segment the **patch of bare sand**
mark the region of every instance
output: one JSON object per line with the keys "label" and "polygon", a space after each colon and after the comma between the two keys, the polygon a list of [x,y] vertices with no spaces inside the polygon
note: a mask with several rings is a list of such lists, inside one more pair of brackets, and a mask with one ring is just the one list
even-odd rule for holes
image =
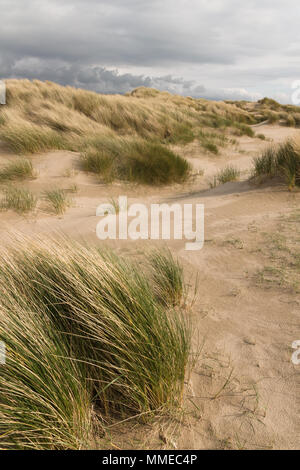
{"label": "patch of bare sand", "polygon": [[[203,152],[197,143],[179,149],[192,163],[194,168],[203,169],[205,173],[184,186],[153,189],[123,184],[102,185],[93,177],[80,172],[77,164],[79,155],[69,152],[57,152],[31,157],[39,173],[38,179],[23,184],[37,193],[54,186],[65,187],[76,183],[79,192],[73,196],[74,205],[61,219],[39,209],[36,214],[24,218],[10,212],[0,214],[1,225],[0,232],[3,243],[10,237],[9,232],[16,231],[30,236],[60,233],[97,243],[95,210],[98,204],[118,195],[128,195],[130,202],[141,201],[147,204],[155,202],[205,203],[206,243],[201,252],[186,252],[182,241],[169,241],[168,245],[184,264],[188,279],[194,279],[197,272],[199,276],[199,288],[195,304],[190,314],[195,327],[194,352],[198,339],[205,342],[191,375],[187,379],[183,411],[171,422],[162,421],[146,427],[122,425],[101,445],[110,448],[128,448],[132,447],[197,449],[234,448],[299,449],[299,411],[297,400],[300,367],[291,363],[291,343],[300,337],[300,299],[296,284],[300,282],[299,267],[292,267],[296,282],[292,285],[283,282],[279,275],[269,277],[262,274],[267,266],[282,271],[284,279],[286,264],[290,263],[285,256],[286,250],[278,243],[270,250],[274,236],[279,233],[283,235],[290,250],[299,253],[300,216],[293,216],[300,206],[300,192],[288,193],[285,187],[279,185],[267,186],[255,186],[246,181],[252,159],[268,142],[242,136],[237,147],[226,147],[219,156],[211,156]],[[228,163],[233,163],[244,171],[244,180],[209,189],[206,176],[211,177]],[[300,131],[276,126],[262,126],[258,131],[277,142]],[[110,243],[117,250],[136,256],[149,247],[150,242],[115,242]],[[0,149],[0,160],[6,161],[13,157]]]}

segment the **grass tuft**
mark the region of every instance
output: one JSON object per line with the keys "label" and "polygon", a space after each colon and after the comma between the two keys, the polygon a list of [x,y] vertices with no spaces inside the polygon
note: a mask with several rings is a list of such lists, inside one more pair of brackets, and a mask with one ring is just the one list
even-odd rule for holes
{"label": "grass tuft", "polygon": [[18,159],[11,162],[5,166],[0,169],[0,182],[29,179],[35,178],[35,173],[32,162],[27,159]]}
{"label": "grass tuft", "polygon": [[218,173],[217,178],[219,184],[224,184],[228,182],[235,181],[239,178],[240,174],[240,170],[239,170],[233,166],[227,166]]}
{"label": "grass tuft", "polygon": [[233,124],[234,128],[234,135],[242,136],[245,135],[252,138],[255,136],[255,132],[254,131],[250,126],[243,123],[241,123],[237,122]]}
{"label": "grass tuft", "polygon": [[97,174],[106,181],[111,181],[117,178],[122,180],[126,180],[139,183],[157,185],[183,182],[189,177],[190,171],[190,167],[185,159],[175,154],[164,145],[154,142],[133,138],[117,138],[113,140],[107,138],[94,141],[93,145],[87,151],[82,153],[81,160],[81,166],[83,170],[92,172]]}
{"label": "grass tuft", "polygon": [[277,177],[283,178],[286,182],[290,191],[295,186],[300,186],[300,147],[296,140],[289,140],[277,146],[272,145],[265,150],[262,155],[254,160],[254,176],[256,177],[265,176],[270,178]]}
{"label": "grass tuft", "polygon": [[179,262],[173,258],[171,253],[168,249],[163,251],[154,251],[150,256],[150,262],[153,269],[153,280],[155,284],[155,291],[158,297],[163,304],[168,305],[175,306],[180,304],[183,298],[185,290],[183,279],[183,269]]}
{"label": "grass tuft", "polygon": [[69,147],[62,135],[48,128],[44,128],[28,124],[17,125],[9,124],[0,133],[1,138],[10,148],[10,149],[18,154],[31,154],[39,152],[42,152],[53,149],[68,149]]}
{"label": "grass tuft", "polygon": [[1,210],[11,210],[15,211],[20,214],[24,214],[30,212],[34,210],[37,204],[37,199],[35,195],[30,191],[26,189],[12,187],[12,185],[4,189],[4,196],[1,202]]}
{"label": "grass tuft", "polygon": [[54,212],[55,214],[60,215],[64,214],[70,205],[71,203],[69,199],[65,190],[61,189],[51,189],[53,190],[48,190],[44,192],[43,196],[45,201],[47,201]]}
{"label": "grass tuft", "polygon": [[[0,374],[0,447],[15,449],[50,449],[87,448],[91,443],[93,434],[108,420],[139,415],[141,419],[163,410],[170,410],[180,405],[190,346],[190,329],[180,310],[167,308],[158,301],[151,276],[147,277],[137,265],[112,253],[65,240],[16,244],[6,252],[1,251],[0,276],[0,307],[1,311],[0,338],[7,344],[7,363]],[[174,267],[170,258],[158,262],[162,268],[156,279],[159,284],[166,285],[167,278],[172,286],[181,286],[182,271]],[[172,274],[175,268],[175,279]]]}

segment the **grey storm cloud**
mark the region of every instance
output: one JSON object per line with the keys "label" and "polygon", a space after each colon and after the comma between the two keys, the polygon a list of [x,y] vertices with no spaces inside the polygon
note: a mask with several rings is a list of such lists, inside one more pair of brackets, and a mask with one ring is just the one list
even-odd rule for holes
{"label": "grey storm cloud", "polygon": [[236,0],[31,0],[0,0],[0,16],[1,20],[0,37],[0,78],[19,77],[46,79],[107,93],[123,93],[138,86],[151,86],[196,97],[201,96],[223,99],[256,99],[264,94],[288,101],[292,82],[300,78],[300,64],[298,58],[300,43],[298,22],[300,7],[298,0],[250,0],[243,2]]}

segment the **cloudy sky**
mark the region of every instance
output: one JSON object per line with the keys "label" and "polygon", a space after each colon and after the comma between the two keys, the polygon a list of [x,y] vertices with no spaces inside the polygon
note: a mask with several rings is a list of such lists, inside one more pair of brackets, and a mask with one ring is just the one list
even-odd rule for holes
{"label": "cloudy sky", "polygon": [[0,78],[19,77],[45,79],[107,93],[123,93],[141,85],[154,87],[193,96],[220,99],[258,99],[264,96],[270,96],[282,102],[291,102],[292,83],[300,78],[300,30],[299,26],[300,12],[299,0],[197,0],[0,0]]}

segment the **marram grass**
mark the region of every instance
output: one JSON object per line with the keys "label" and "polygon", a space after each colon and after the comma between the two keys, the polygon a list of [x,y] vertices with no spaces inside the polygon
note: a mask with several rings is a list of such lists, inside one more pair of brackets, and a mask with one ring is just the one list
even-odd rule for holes
{"label": "marram grass", "polygon": [[93,139],[90,146],[81,154],[81,166],[83,170],[95,173],[101,178],[106,181],[111,181],[115,179],[120,179],[145,184],[158,185],[183,182],[190,176],[190,167],[188,163],[185,159],[171,151],[168,147],[157,142],[149,141],[140,138],[126,137],[120,137],[114,139],[106,138]]}
{"label": "marram grass", "polygon": [[6,186],[3,191],[3,196],[0,202],[0,208],[3,210],[12,210],[20,214],[26,214],[32,211],[36,208],[37,202],[37,197],[29,190],[23,188],[19,188],[12,186]]}
{"label": "marram grass", "polygon": [[44,191],[43,196],[44,199],[48,204],[51,210],[57,215],[63,215],[71,204],[71,202],[69,198],[66,190],[62,189],[58,189],[54,188],[56,189],[51,189]]}
{"label": "marram grass", "polygon": [[[180,406],[190,346],[190,328],[182,313],[170,305],[162,304],[157,297],[150,270],[147,276],[134,263],[108,252],[64,240],[57,242],[22,243],[1,254],[0,275],[0,308],[1,312],[0,337],[7,345],[7,364],[2,367],[0,381],[0,438],[0,448],[34,448],[45,449],[88,448],[93,441],[96,431],[106,420],[127,418],[135,415],[146,417],[156,412]],[[168,254],[163,264],[174,263]],[[163,268],[161,283],[165,283],[165,273],[168,269]]]}
{"label": "marram grass", "polygon": [[262,155],[254,159],[254,176],[257,177],[265,176],[270,178],[274,177],[278,177],[284,180],[288,186],[289,190],[291,190],[296,186],[300,187],[300,142],[296,139],[290,139],[276,146],[272,145],[266,148],[262,154]]}
{"label": "marram grass", "polygon": [[13,160],[1,168],[0,169],[0,183],[3,182],[18,180],[32,179],[36,176],[35,173],[32,162],[30,160],[22,158],[18,158]]}
{"label": "marram grass", "polygon": [[[96,172],[105,181],[120,179],[145,184],[158,185],[184,182],[189,175],[189,165],[185,159],[177,155],[170,146],[176,144],[184,145],[192,142],[203,128],[218,128],[220,135],[224,133],[226,128],[232,128],[240,134],[246,133],[250,134],[252,130],[247,124],[256,123],[255,119],[249,112],[234,104],[209,101],[202,99],[193,99],[151,89],[140,88],[125,96],[117,95],[101,95],[96,93],[36,80],[6,80],[7,103],[0,117],[0,138],[13,152],[23,155],[55,150],[70,150],[82,153],[82,166],[88,171]],[[223,140],[213,141],[207,137],[203,140],[203,147],[216,154]]]}

